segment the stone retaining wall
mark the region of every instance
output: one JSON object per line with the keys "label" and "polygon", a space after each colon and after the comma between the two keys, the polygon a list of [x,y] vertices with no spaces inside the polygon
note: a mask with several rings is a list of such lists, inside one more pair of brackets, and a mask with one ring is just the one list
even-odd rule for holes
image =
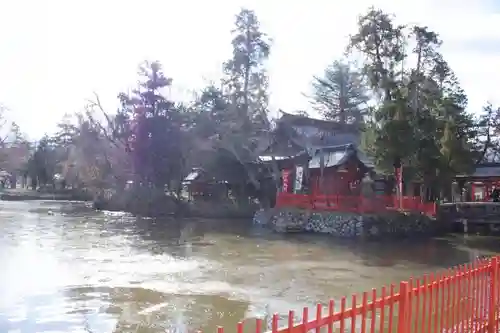
{"label": "stone retaining wall", "polygon": [[382,214],[376,214],[364,215],[352,213],[334,212],[314,212],[296,209],[271,209],[269,210],[261,210],[256,213],[254,217],[254,224],[266,226],[271,228],[277,232],[306,232],[325,233],[342,238],[366,238],[370,239],[393,238],[397,238],[415,236],[430,236],[444,233],[448,231],[450,226],[425,215],[389,211]]}

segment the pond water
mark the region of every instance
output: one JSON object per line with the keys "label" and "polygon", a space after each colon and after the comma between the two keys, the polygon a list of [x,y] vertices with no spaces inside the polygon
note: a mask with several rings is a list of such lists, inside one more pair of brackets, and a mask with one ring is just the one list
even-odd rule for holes
{"label": "pond water", "polygon": [[453,236],[416,242],[386,243],[362,243],[343,242],[319,235],[279,235],[254,227],[246,221],[185,220],[181,221],[139,219],[120,213],[95,212],[81,203],[32,201],[28,202],[0,202],[0,332],[40,333],[45,332],[87,332],[100,333],[145,332],[213,332],[219,324],[231,333],[237,322],[245,319],[262,318],[271,312],[286,313],[291,309],[299,311],[304,307],[366,290],[468,261],[479,255],[500,253],[500,243],[497,238]]}

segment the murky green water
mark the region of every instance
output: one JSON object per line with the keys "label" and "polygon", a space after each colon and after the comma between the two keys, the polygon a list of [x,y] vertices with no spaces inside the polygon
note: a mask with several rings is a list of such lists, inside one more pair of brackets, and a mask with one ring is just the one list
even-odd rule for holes
{"label": "murky green water", "polygon": [[190,332],[201,329],[205,332],[213,332],[219,324],[226,327],[226,332],[231,332],[238,321],[248,318],[264,317],[268,312],[286,313],[290,309],[298,310],[307,305],[361,291],[467,261],[478,255],[500,252],[500,239],[471,237],[466,240],[461,236],[425,241],[414,244],[403,242],[399,244],[357,244],[336,241],[324,236],[283,236],[256,229],[239,221],[183,221],[183,227],[172,221],[138,220],[123,214],[94,212],[80,204],[60,202],[0,202],[0,332],[40,333],[45,332],[92,332],[96,333],[141,332]]}

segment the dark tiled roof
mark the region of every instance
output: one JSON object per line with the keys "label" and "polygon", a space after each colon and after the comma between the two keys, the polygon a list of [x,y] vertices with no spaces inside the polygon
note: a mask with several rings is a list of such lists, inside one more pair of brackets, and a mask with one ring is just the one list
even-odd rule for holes
{"label": "dark tiled roof", "polygon": [[[318,153],[322,150],[325,155],[325,167],[331,167],[341,164],[354,153],[359,160],[369,168],[373,168],[374,166],[370,158],[368,157],[358,149],[360,142],[361,133],[358,126],[349,124],[344,124],[337,122],[310,118],[298,115],[283,113],[282,117],[277,122],[276,136],[273,141],[265,151],[259,154],[265,156],[294,156],[309,150],[309,154],[312,158],[310,162],[310,167],[313,168],[319,167],[320,162]],[[307,142],[307,144],[302,144],[299,142]]]}
{"label": "dark tiled roof", "polygon": [[375,163],[374,165],[373,160],[364,153],[358,149],[356,152],[357,156],[357,157],[361,163],[363,163],[366,167],[371,169],[375,168]]}
{"label": "dark tiled roof", "polygon": [[184,180],[185,181],[193,181],[197,179],[200,175],[200,171],[194,171],[190,173],[189,173]]}
{"label": "dark tiled roof", "polygon": [[304,148],[292,142],[291,140],[283,141],[274,140],[268,147],[258,155],[265,156],[294,156],[304,151]]}
{"label": "dark tiled roof", "polygon": [[[348,149],[333,151],[329,151],[323,152],[324,156],[324,168],[339,166],[346,162],[351,155],[352,157],[352,151]],[[321,152],[319,152],[313,156],[309,162],[309,168],[313,169],[317,169],[321,167]]]}
{"label": "dark tiled roof", "polygon": [[283,116],[277,121],[277,128],[283,130],[280,132],[287,132],[291,135],[295,135],[299,137],[306,137],[310,144],[317,147],[338,145],[353,144],[358,145],[360,140],[361,131],[357,125],[341,123],[334,121],[315,119],[302,116],[283,113]]}
{"label": "dark tiled roof", "polygon": [[357,146],[350,144],[345,145],[326,147],[316,150],[309,163],[309,168],[313,169],[316,168],[320,168],[321,162],[321,154],[324,153],[324,159],[325,167],[333,167],[341,165],[347,161],[350,158],[354,156],[362,163],[368,168],[374,168],[373,162],[363,153],[357,149]]}
{"label": "dark tiled roof", "polygon": [[456,177],[461,177],[465,178],[468,177],[481,178],[496,177],[500,177],[500,164],[494,163],[490,164],[480,165],[477,166],[475,171],[470,175],[460,175]]}
{"label": "dark tiled roof", "polygon": [[356,133],[339,133],[337,134],[324,136],[322,137],[312,138],[311,141],[313,145],[318,147],[327,146],[337,146],[351,144],[358,146],[360,141],[360,135]]}
{"label": "dark tiled roof", "polygon": [[294,126],[313,126],[319,128],[323,130],[330,130],[353,131],[358,131],[359,129],[357,125],[351,124],[340,123],[336,121],[318,119],[307,117],[301,115],[297,115],[291,114],[281,111],[282,115],[277,122],[286,122]]}

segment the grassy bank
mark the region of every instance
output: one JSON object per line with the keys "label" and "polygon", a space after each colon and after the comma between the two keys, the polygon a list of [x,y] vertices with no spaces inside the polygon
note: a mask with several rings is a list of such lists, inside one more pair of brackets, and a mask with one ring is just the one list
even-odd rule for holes
{"label": "grassy bank", "polygon": [[214,200],[206,201],[202,200],[190,201],[181,199],[168,195],[163,191],[156,191],[149,189],[139,189],[135,191],[124,191],[99,200],[94,201],[94,208],[98,210],[121,211],[125,211],[137,216],[160,217],[165,216],[188,217],[213,218],[242,218],[251,219],[256,211],[259,207],[255,204],[248,204],[244,205],[235,203],[230,200]]}

